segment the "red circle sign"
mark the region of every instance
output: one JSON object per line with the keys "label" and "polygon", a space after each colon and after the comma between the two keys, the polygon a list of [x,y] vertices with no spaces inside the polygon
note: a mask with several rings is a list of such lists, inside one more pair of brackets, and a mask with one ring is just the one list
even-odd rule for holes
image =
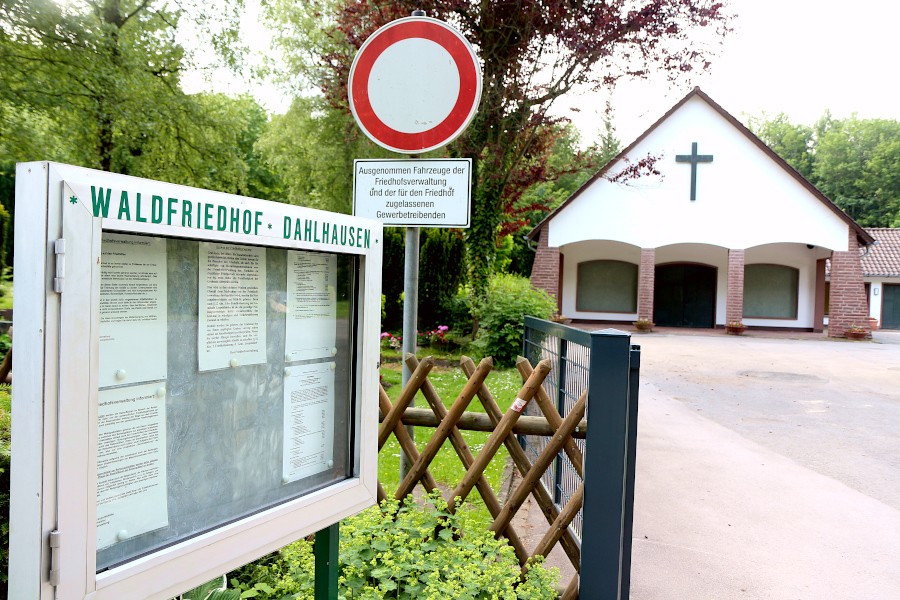
{"label": "red circle sign", "polygon": [[382,27],[368,38],[358,52],[351,67],[348,89],[350,107],[356,121],[365,134],[376,143],[391,151],[410,154],[424,152],[446,145],[462,133],[475,115],[482,90],[481,71],[473,48],[458,31],[442,21],[425,17],[410,17],[394,21]]}

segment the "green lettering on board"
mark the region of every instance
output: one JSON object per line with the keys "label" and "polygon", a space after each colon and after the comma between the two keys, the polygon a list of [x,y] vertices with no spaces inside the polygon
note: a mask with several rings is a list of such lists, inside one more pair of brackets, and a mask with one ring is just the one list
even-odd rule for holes
{"label": "green lettering on board", "polygon": [[93,215],[95,218],[100,217],[107,218],[109,208],[111,189],[97,188],[95,186],[91,186],[91,190],[93,211]]}
{"label": "green lettering on board", "polygon": [[186,200],[182,200],[182,227],[191,227],[192,219],[192,206],[190,202]]}
{"label": "green lettering on board", "polygon": [[136,196],[136,207],[135,220],[138,222],[146,223],[147,219],[141,217],[141,193],[137,191]]}
{"label": "green lettering on board", "polygon": [[152,195],[151,212],[151,219],[154,224],[161,224],[163,217],[163,197],[156,195]]}
{"label": "green lettering on board", "polygon": [[213,230],[213,225],[211,222],[213,218],[212,213],[213,205],[205,203],[203,213],[204,223],[203,227],[207,230]]}
{"label": "green lettering on board", "polygon": [[131,220],[130,210],[130,206],[127,191],[123,190],[121,194],[118,214],[117,218],[122,221],[123,215],[126,220]]}

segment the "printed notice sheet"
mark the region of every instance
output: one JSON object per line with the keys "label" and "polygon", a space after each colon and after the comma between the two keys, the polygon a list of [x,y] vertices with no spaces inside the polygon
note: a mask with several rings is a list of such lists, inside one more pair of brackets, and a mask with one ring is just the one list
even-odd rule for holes
{"label": "printed notice sheet", "polygon": [[262,363],[266,363],[266,301],[265,296],[266,274],[266,248],[201,242],[199,248],[199,323],[198,358],[200,371],[204,371]]}
{"label": "printed notice sheet", "polygon": [[102,235],[100,299],[99,387],[121,384],[167,379],[167,306],[166,239],[108,233]]}
{"label": "printed notice sheet", "polygon": [[334,362],[325,362],[291,367],[287,369],[284,381],[284,427],[283,482],[288,483],[324,471],[332,466],[333,455],[334,405]]}
{"label": "printed notice sheet", "polygon": [[300,251],[288,251],[287,278],[286,357],[288,361],[297,361],[332,356],[336,351],[336,295],[337,255]]}
{"label": "printed notice sheet", "polygon": [[96,534],[98,550],[121,541],[168,525],[166,447],[166,403],[164,382],[147,384],[99,391],[97,458]]}

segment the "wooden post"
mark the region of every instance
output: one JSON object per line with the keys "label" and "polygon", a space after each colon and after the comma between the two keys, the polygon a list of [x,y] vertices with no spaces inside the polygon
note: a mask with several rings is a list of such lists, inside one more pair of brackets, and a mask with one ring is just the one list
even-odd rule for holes
{"label": "wooden post", "polygon": [[457,499],[461,502],[465,499],[474,486],[480,473],[482,473],[511,430],[521,413],[536,393],[544,379],[550,371],[550,361],[542,360],[529,378],[522,387],[513,404],[500,421],[494,433],[490,436],[478,457],[456,488],[451,492],[448,502],[448,509],[454,511]]}
{"label": "wooden post", "polygon": [[[531,463],[524,450],[513,435],[509,435],[504,439],[504,443],[522,477],[525,477],[532,467]],[[559,511],[546,489],[541,484],[532,488],[532,493],[548,523],[554,523],[558,517]],[[560,542],[565,552],[576,571],[580,571],[581,561],[580,546],[570,531],[566,528]],[[502,418],[502,414],[495,400],[485,385],[477,393],[487,413],[496,426]],[[461,367],[468,377],[474,372],[475,366],[471,358],[463,356],[461,360]]]}
{"label": "wooden post", "polygon": [[587,390],[585,390],[560,427],[543,450],[527,475],[513,494],[507,501],[500,516],[495,520],[490,529],[496,532],[502,532],[508,525],[513,515],[523,503],[532,489],[537,485],[545,470],[556,457],[571,432],[584,415],[587,395]]}
{"label": "wooden post", "polygon": [[[451,428],[449,438],[461,461],[466,469],[470,468],[475,459],[457,426],[455,426]],[[477,481],[476,486],[492,517],[496,518],[502,509],[500,503],[487,480],[482,474]],[[443,422],[448,413],[432,384],[427,379],[422,388],[422,393],[438,418]],[[511,527],[504,533],[513,547],[521,564],[525,564],[529,557],[524,544],[513,529]],[[417,361],[414,355],[408,355],[406,360],[410,369],[416,368]]]}
{"label": "wooden post", "polygon": [[395,498],[400,500],[410,493],[436,455],[444,441],[450,434],[451,430],[474,396],[477,390],[483,383],[493,366],[493,360],[485,357],[480,363],[475,375],[469,380],[434,434],[417,460],[415,460],[395,493]]}

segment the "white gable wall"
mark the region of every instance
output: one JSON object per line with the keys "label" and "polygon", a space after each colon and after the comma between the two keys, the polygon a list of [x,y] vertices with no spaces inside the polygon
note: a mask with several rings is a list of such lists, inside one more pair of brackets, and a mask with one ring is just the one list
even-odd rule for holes
{"label": "white gable wall", "polygon": [[[621,185],[598,179],[548,221],[550,247],[560,247],[586,240],[615,240],[646,249],[681,243],[711,244],[725,248],[742,249],[771,243],[788,242],[813,245],[839,251],[848,248],[847,224],[700,97],[694,96],[663,122],[632,150],[630,157],[633,161],[649,154],[659,157],[655,165],[663,177],[647,176]],[[692,142],[698,142],[698,154],[714,156],[713,162],[697,164],[697,201],[690,201],[691,164],[675,162],[675,155],[691,153]],[[615,173],[621,167],[613,166],[610,172]]]}

